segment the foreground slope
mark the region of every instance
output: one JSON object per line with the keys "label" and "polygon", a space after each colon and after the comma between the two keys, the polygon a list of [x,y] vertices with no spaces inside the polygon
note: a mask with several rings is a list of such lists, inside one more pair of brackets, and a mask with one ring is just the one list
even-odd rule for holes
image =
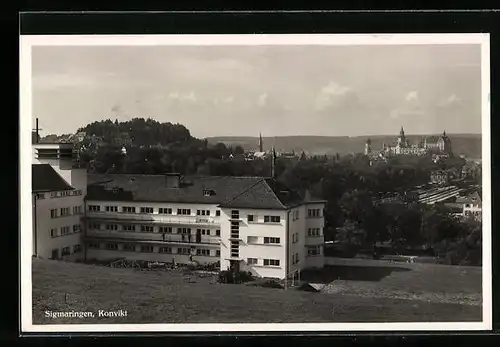
{"label": "foreground slope", "polygon": [[[68,323],[76,324],[101,323],[105,324],[120,323],[278,323],[348,322],[473,321],[481,321],[481,306],[449,303],[439,303],[423,300],[397,299],[345,293],[327,294],[236,285],[211,283],[212,279],[185,275],[181,273],[158,271],[139,271],[131,269],[118,269],[46,260],[34,259],[33,264],[33,324]],[[128,314],[124,317],[102,318],[45,318],[45,311],[97,311],[99,310],[126,310]],[[451,275],[446,286],[454,288],[454,279]],[[399,288],[405,289],[404,281]]]}

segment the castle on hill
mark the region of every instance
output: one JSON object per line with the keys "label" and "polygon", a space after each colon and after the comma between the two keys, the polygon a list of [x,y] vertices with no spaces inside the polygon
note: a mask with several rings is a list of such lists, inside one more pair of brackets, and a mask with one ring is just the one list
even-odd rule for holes
{"label": "castle on hill", "polygon": [[400,155],[423,155],[430,152],[442,155],[450,155],[452,151],[451,139],[447,136],[445,131],[439,136],[434,136],[424,137],[420,142],[413,144],[406,138],[404,130],[402,125],[399,135],[396,140],[396,143],[391,146],[384,143],[381,151],[377,152],[372,151],[370,138],[366,141],[364,154],[371,157],[388,157]]}

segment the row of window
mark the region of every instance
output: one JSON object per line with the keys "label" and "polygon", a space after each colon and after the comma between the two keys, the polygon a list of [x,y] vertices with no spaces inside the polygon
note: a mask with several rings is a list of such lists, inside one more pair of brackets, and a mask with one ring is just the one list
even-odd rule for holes
{"label": "row of window", "polygon": [[[263,240],[263,244],[280,244],[280,238],[278,237],[264,237]],[[259,242],[259,237],[255,236],[248,236],[247,239],[247,243],[250,244],[258,244]]]}
{"label": "row of window", "polygon": [[[138,247],[134,244],[126,243],[120,248],[118,243],[106,243],[102,248],[100,243],[91,243],[87,245],[89,249],[121,250],[133,252],[154,253],[154,247],[150,245],[141,245]],[[182,247],[175,248],[176,252],[174,253],[174,247],[158,247],[158,253],[167,254],[191,255],[206,256],[220,256],[220,250],[213,250],[200,248],[194,249]]]}
{"label": "row of window", "polygon": [[47,193],[37,193],[36,197],[38,198],[36,199],[44,199],[50,196],[50,198],[54,198],[72,196],[80,196],[83,194],[82,190],[68,190],[70,191],[65,191],[51,192],[50,195]]}
{"label": "row of window", "polygon": [[[264,215],[264,223],[280,223],[280,216],[270,216],[266,215],[265,217]],[[247,216],[247,220],[249,223],[254,222],[258,222],[258,217],[259,216],[250,214]],[[237,217],[236,219],[238,219]]]}
{"label": "row of window", "polygon": [[[280,260],[278,259],[262,259],[262,265],[265,266],[280,266]],[[260,259],[254,258],[247,258],[247,264],[250,265],[260,265]]]}
{"label": "row of window", "polygon": [[58,228],[53,228],[50,230],[50,234],[52,238],[60,236],[64,236],[73,233],[79,233],[81,230],[80,224],[76,224],[71,227],[69,226],[61,226],[59,231]]}
{"label": "row of window", "polygon": [[[174,229],[172,227],[164,226],[160,226],[157,228],[151,225],[122,224],[120,229],[118,224],[105,223],[103,229],[101,223],[90,222],[89,225],[89,229],[98,230],[104,229],[108,230],[136,232],[137,231],[151,233],[172,234]],[[196,233],[201,235],[212,236],[220,236],[220,230],[200,229],[196,229]],[[176,229],[176,234],[191,234],[191,228],[181,227]]]}
{"label": "row of window", "polygon": [[[131,206],[123,206],[121,210],[122,213],[136,213],[138,212],[142,214],[154,214],[154,207],[142,207],[138,208]],[[173,208],[163,208],[161,207],[157,209],[159,214],[173,215]],[[119,206],[111,205],[109,206],[104,206],[104,212],[119,212],[118,207]],[[177,209],[177,215],[187,215],[191,217],[192,213],[191,209]],[[89,205],[87,209],[91,212],[101,212],[101,205]],[[196,213],[197,216],[211,216],[211,210],[197,210]],[[215,210],[215,216],[220,216],[220,210]]]}
{"label": "row of window", "polygon": [[[70,246],[66,246],[61,249],[61,256],[67,256],[71,254],[71,248]],[[79,253],[82,250],[80,245],[78,244],[73,246],[73,254]],[[58,258],[59,251],[58,249],[54,249],[53,251],[52,249],[52,258]]]}
{"label": "row of window", "polygon": [[321,217],[321,210],[319,209],[308,209],[308,217]]}
{"label": "row of window", "polygon": [[63,217],[80,214],[82,213],[82,206],[74,206],[71,211],[70,207],[66,207],[58,209],[51,209],[50,211],[50,215],[52,219],[56,218]]}

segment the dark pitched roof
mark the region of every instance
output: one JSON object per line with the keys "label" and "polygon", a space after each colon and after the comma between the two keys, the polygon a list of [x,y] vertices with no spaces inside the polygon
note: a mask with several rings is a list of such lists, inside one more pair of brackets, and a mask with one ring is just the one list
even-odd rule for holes
{"label": "dark pitched roof", "polygon": [[[140,175],[120,174],[102,175],[88,174],[88,180],[87,199],[92,200],[162,202],[187,203],[205,203],[222,204],[228,207],[236,207],[243,208],[247,207],[271,209],[283,209],[291,205],[298,204],[301,200],[296,193],[290,192],[282,185],[273,180],[260,177],[236,177],[214,176],[189,176],[181,177],[179,187],[169,187],[166,182],[173,175]],[[205,194],[209,191],[213,194]]]}
{"label": "dark pitched roof", "polygon": [[47,164],[32,164],[32,191],[35,192],[61,191],[66,190],[73,190],[74,188],[70,185],[53,169],[51,165]]}

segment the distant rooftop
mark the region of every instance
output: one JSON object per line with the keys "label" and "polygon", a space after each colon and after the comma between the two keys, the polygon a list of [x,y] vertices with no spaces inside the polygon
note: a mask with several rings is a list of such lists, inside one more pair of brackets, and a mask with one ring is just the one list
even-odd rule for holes
{"label": "distant rooftop", "polygon": [[74,188],[70,185],[53,169],[51,165],[47,164],[32,164],[32,192],[47,192],[54,191],[73,190]]}

